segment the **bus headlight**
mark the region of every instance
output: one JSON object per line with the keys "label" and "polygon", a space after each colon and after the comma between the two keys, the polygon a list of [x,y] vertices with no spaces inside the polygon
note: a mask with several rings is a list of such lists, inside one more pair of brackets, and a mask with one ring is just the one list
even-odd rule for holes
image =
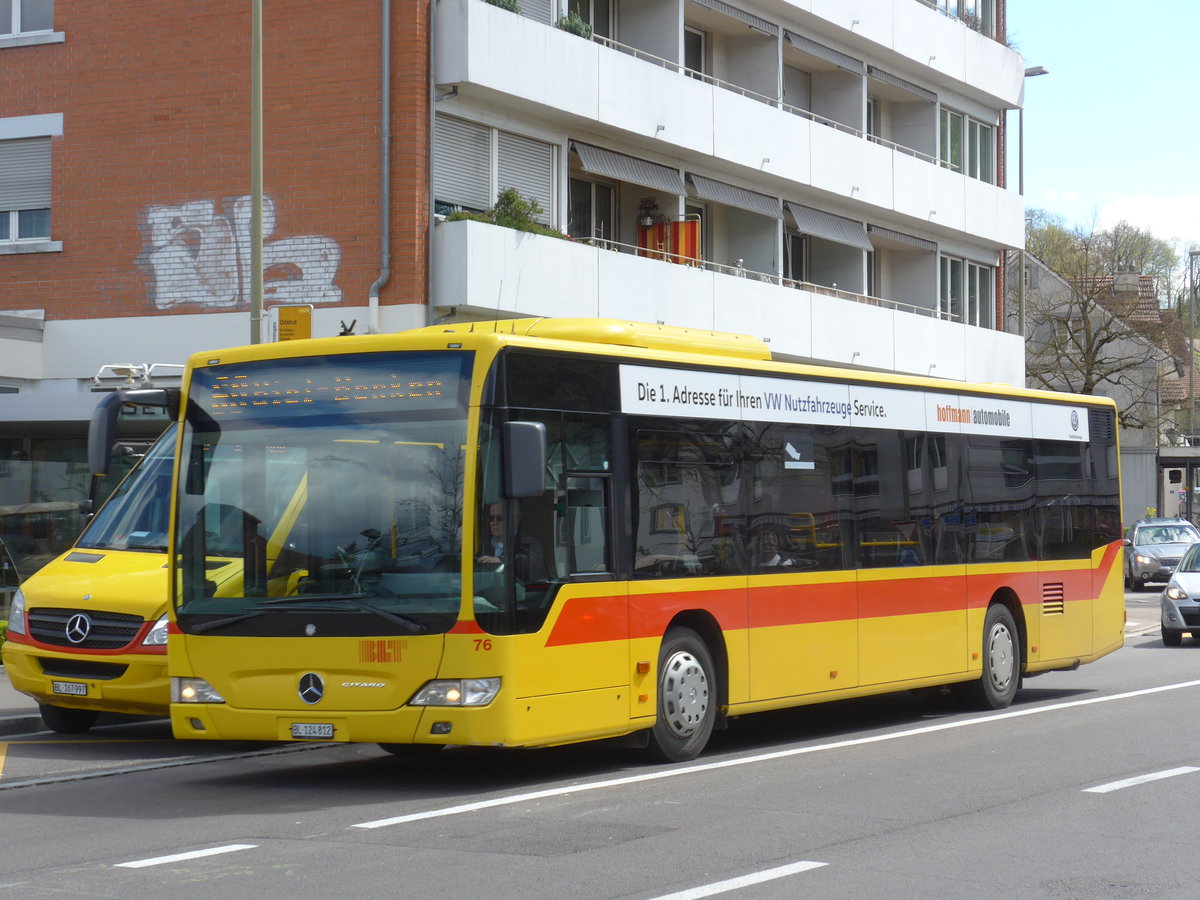
{"label": "bus headlight", "polygon": [[12,598],[10,607],[8,627],[8,631],[15,634],[26,634],[26,627],[24,609],[24,599],[22,591],[18,588]]}
{"label": "bus headlight", "polygon": [[167,615],[163,614],[156,622],[150,630],[145,638],[142,642],[142,646],[165,646],[167,643],[168,621]]}
{"label": "bus headlight", "polygon": [[426,683],[410,700],[409,704],[415,706],[485,706],[491,703],[500,690],[501,678],[495,678],[434,680]]}
{"label": "bus headlight", "polygon": [[1175,584],[1170,584],[1166,590],[1166,596],[1170,599],[1176,601],[1183,601],[1189,599],[1187,592],[1177,585]]}
{"label": "bus headlight", "polygon": [[181,703],[225,703],[224,699],[209,683],[202,679],[190,677],[172,677],[171,683],[172,702]]}

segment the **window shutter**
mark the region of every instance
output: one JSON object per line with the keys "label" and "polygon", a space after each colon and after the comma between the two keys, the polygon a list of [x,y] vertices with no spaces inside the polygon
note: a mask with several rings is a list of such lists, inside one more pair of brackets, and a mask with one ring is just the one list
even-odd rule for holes
{"label": "window shutter", "polygon": [[493,205],[490,186],[490,134],[486,127],[454,118],[438,116],[435,124],[434,147],[434,200],[475,210],[485,210]]}
{"label": "window shutter", "polygon": [[0,211],[39,209],[50,208],[51,192],[50,137],[37,137],[0,141]]}
{"label": "window shutter", "polygon": [[546,24],[555,24],[551,18],[551,12],[552,4],[551,0],[521,0],[520,5],[521,15]]}
{"label": "window shutter", "polygon": [[553,146],[536,140],[500,131],[498,137],[498,192],[513,187],[524,197],[534,199],[544,211],[536,220],[549,225],[553,215]]}

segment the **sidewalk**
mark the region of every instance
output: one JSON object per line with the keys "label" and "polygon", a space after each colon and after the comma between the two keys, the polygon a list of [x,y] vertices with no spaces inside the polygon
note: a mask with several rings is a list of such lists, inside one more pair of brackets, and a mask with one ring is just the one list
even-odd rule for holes
{"label": "sidewalk", "polygon": [[40,717],[37,704],[34,700],[20,693],[11,687],[3,667],[0,665],[0,736],[44,730],[44,726]]}

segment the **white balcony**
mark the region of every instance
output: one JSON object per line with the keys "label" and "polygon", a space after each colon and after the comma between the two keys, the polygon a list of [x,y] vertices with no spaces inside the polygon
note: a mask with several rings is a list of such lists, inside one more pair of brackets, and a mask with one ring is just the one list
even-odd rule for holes
{"label": "white balcony", "polygon": [[[811,189],[836,200],[842,212],[860,219],[877,219],[899,228],[916,223],[951,235],[960,233],[993,245],[1016,248],[1023,242],[1023,203],[1019,195],[938,167],[936,163],[805,118],[757,100],[475,0],[439,0],[435,76],[441,86],[457,85],[461,99],[534,115],[561,128],[561,137],[610,135],[612,145],[668,165],[693,166],[697,163],[749,189],[794,200],[812,199]],[[1004,51],[990,66],[1001,71],[1017,54],[910,0],[894,0],[906,11],[889,13],[908,30],[950,27],[948,40],[965,67],[966,45],[984,61],[990,52],[975,46],[976,39]],[[451,114],[459,101],[451,100],[438,107]]]}
{"label": "white balcony", "polygon": [[471,221],[439,222],[434,235],[434,315],[473,318],[524,316],[600,316],[744,333],[769,340],[774,353],[831,364],[851,365],[959,380],[1024,384],[1024,346],[1021,337],[855,300],[725,273],[649,259],[581,243],[530,234]]}

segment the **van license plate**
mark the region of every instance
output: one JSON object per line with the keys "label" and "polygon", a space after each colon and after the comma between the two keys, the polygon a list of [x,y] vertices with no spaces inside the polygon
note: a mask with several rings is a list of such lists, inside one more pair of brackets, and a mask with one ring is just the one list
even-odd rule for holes
{"label": "van license plate", "polygon": [[292,723],[291,728],[291,737],[301,739],[332,739],[334,735],[334,725],[327,723]]}
{"label": "van license plate", "polygon": [[84,683],[57,681],[52,681],[52,692],[56,694],[78,696],[88,696],[88,685]]}

